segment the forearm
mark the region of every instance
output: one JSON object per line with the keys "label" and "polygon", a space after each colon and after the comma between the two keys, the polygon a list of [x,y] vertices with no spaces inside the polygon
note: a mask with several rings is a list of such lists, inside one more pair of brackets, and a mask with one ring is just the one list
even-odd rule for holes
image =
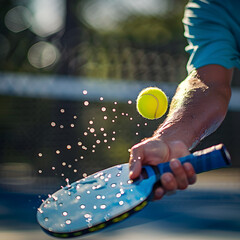
{"label": "forearm", "polygon": [[223,120],[226,114],[231,94],[230,85],[232,74],[232,70],[228,70],[220,66],[215,65],[211,65],[202,68],[193,73],[189,76],[179,85],[175,95],[172,100],[168,116],[155,133],[155,135],[159,135],[164,141],[174,141],[179,140],[185,143],[188,148],[190,148],[197,143],[203,138],[210,134],[217,129]]}

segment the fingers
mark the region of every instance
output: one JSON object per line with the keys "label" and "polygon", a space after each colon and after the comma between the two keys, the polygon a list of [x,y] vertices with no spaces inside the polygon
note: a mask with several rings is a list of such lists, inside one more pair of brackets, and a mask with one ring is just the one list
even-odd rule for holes
{"label": "fingers", "polygon": [[130,173],[129,175],[130,179],[134,179],[138,177],[140,175],[142,167],[143,151],[143,147],[142,149],[141,143],[136,145],[135,145],[131,150],[129,162],[130,169]]}
{"label": "fingers", "polygon": [[154,194],[154,198],[155,200],[159,200],[164,196],[165,192],[165,191],[162,187],[158,187],[157,189],[156,187]]}
{"label": "fingers", "polygon": [[187,174],[186,173],[184,168],[181,163],[178,159],[172,159],[170,162],[170,166],[175,177],[176,183],[174,191],[176,188],[181,190],[186,189],[189,183],[188,182]]}
{"label": "fingers", "polygon": [[174,141],[167,144],[163,141],[155,137],[152,137],[132,147],[130,155],[129,165],[130,167],[130,173],[129,175],[130,179],[136,179],[140,175],[143,165],[157,165],[157,164],[169,161],[172,158],[170,165],[172,173],[166,173],[161,176],[161,187],[157,187],[154,192],[155,199],[160,199],[167,193],[176,191],[178,189],[182,190],[187,188],[189,184],[192,184],[196,182],[196,175],[194,169],[190,163],[185,163],[182,165],[180,161],[176,158],[182,157],[188,155],[189,153],[188,149],[184,143],[179,141]]}
{"label": "fingers", "polygon": [[161,182],[162,186],[159,188],[155,190],[155,199],[161,199],[165,193],[175,191],[178,189],[182,190],[187,188],[189,184],[192,184],[196,182],[196,175],[195,171],[193,167],[190,163],[185,163],[182,165],[180,161],[177,159],[172,159],[170,162],[170,166],[172,170],[172,173],[168,172],[169,173],[164,173],[161,177]]}
{"label": "fingers", "polygon": [[184,163],[183,165],[185,172],[187,176],[188,182],[190,184],[194,184],[196,182],[197,178],[195,171],[192,165],[193,164],[188,163]]}
{"label": "fingers", "polygon": [[162,162],[166,162],[168,160],[169,154],[169,150],[167,145],[162,141],[156,138],[152,138],[144,141],[132,147],[130,157],[129,163],[130,165],[130,178],[133,179],[137,178],[140,175],[141,171],[142,165],[156,165]]}

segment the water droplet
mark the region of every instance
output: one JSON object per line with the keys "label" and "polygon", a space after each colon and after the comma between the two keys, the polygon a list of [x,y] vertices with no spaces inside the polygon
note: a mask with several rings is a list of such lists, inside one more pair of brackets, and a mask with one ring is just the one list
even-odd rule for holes
{"label": "water droplet", "polygon": [[114,108],[111,110],[114,112],[116,112],[116,109]]}
{"label": "water droplet", "polygon": [[95,129],[94,128],[90,128],[89,132],[90,131],[92,133],[96,132],[95,131]]}
{"label": "water droplet", "polygon": [[59,200],[57,199],[59,198],[54,195],[52,195],[53,200],[55,201]]}
{"label": "water droplet", "polygon": [[74,128],[75,125],[74,124],[70,124],[70,127]]}
{"label": "water droplet", "polygon": [[100,207],[101,209],[105,209],[106,207],[105,203],[104,205],[103,203]]}
{"label": "water droplet", "polygon": [[84,217],[86,218],[90,218],[93,217],[89,214],[85,214]]}
{"label": "water droplet", "polygon": [[88,91],[87,93],[87,90],[83,90],[83,94],[86,95],[87,95]]}
{"label": "water droplet", "polygon": [[111,185],[112,188],[116,187],[116,185],[117,184],[113,183]]}
{"label": "water droplet", "polygon": [[72,118],[77,119],[77,116],[76,115]]}
{"label": "water droplet", "polygon": [[79,196],[76,196],[77,201],[78,200],[82,197],[78,195]]}
{"label": "water droplet", "polygon": [[117,193],[116,196],[117,198],[121,197],[121,193]]}
{"label": "water droplet", "polygon": [[113,132],[114,136],[116,133],[114,130]]}
{"label": "water droplet", "polygon": [[132,101],[130,100],[129,99],[128,104],[132,104]]}
{"label": "water droplet", "polygon": [[91,121],[90,119],[89,124],[92,125],[93,123],[92,119]]}
{"label": "water droplet", "polygon": [[102,142],[100,140],[96,140],[96,143],[99,144]]}
{"label": "water droplet", "polygon": [[61,114],[62,113],[65,113],[65,109],[60,109]]}
{"label": "water droplet", "polygon": [[107,139],[104,139],[104,143],[107,143]]}
{"label": "water droplet", "polygon": [[104,130],[103,126],[101,129],[100,127],[100,131],[104,131]]}
{"label": "water droplet", "polygon": [[56,154],[60,154],[60,150],[56,150]]}
{"label": "water droplet", "polygon": [[52,170],[55,170],[55,167],[52,167]]}
{"label": "water droplet", "polygon": [[143,124],[146,126],[149,124],[145,123]]}
{"label": "water droplet", "polygon": [[73,173],[77,173],[77,169],[72,170],[75,172]]}
{"label": "water droplet", "polygon": [[63,207],[63,203],[62,203],[57,204],[61,207],[62,205]]}
{"label": "water droplet", "polygon": [[109,213],[103,218],[107,221],[109,221],[110,217],[110,214]]}
{"label": "water droplet", "polygon": [[107,134],[108,133],[103,133],[103,137],[104,135],[106,138]]}
{"label": "water droplet", "polygon": [[49,219],[48,217],[45,217],[44,220],[45,221],[47,222]]}
{"label": "water droplet", "polygon": [[119,172],[119,174],[118,172],[116,176],[119,177],[121,176],[121,172]]}
{"label": "water droplet", "polygon": [[101,199],[101,195],[97,195],[96,197],[97,199]]}
{"label": "water droplet", "polygon": [[104,195],[100,198],[105,199],[106,197]]}
{"label": "water droplet", "polygon": [[86,206],[83,204],[81,205],[80,206],[81,209],[85,209]]}
{"label": "water droplet", "polygon": [[38,212],[42,214],[43,213],[42,209],[38,208]]}
{"label": "water droplet", "polygon": [[83,173],[83,177],[86,178],[87,177],[87,173]]}
{"label": "water droplet", "polygon": [[[121,187],[120,192],[122,195],[125,193],[123,189]],[[122,184],[121,183],[121,185],[122,185]]]}
{"label": "water droplet", "polygon": [[66,162],[62,162],[62,166],[66,166]]}
{"label": "water droplet", "polygon": [[84,136],[87,136],[89,134],[86,132],[84,132]]}
{"label": "water droplet", "polygon": [[119,205],[123,205],[125,203],[123,201],[119,201]]}
{"label": "water droplet", "polygon": [[128,180],[127,182],[128,184],[132,184],[133,182],[133,180]]}
{"label": "water droplet", "polygon": [[84,105],[87,106],[89,105],[89,102],[88,101],[84,101]]}
{"label": "water droplet", "polygon": [[112,140],[113,141],[117,140],[113,137]]}
{"label": "water droplet", "polygon": [[62,125],[60,125],[60,128],[63,129],[65,127]]}
{"label": "water droplet", "polygon": [[102,107],[101,110],[103,112],[107,111],[106,110],[106,107]]}
{"label": "water droplet", "polygon": [[69,213],[65,211],[63,212],[62,213],[63,216],[67,216],[68,214]]}
{"label": "water droplet", "polygon": [[41,174],[42,172],[42,170],[38,170],[38,173]]}
{"label": "water droplet", "polygon": [[51,126],[54,127],[56,126],[56,123],[55,122],[51,122]]}
{"label": "water droplet", "polygon": [[82,144],[82,142],[78,142],[78,146],[81,146]]}
{"label": "water droplet", "polygon": [[138,131],[137,133],[136,131],[136,135],[139,135]]}
{"label": "water droplet", "polygon": [[41,157],[44,155],[42,153],[38,153],[38,156]]}
{"label": "water droplet", "polygon": [[72,148],[71,145],[67,145],[66,149],[67,148],[69,150]]}
{"label": "water droplet", "polygon": [[66,187],[70,187],[69,180],[68,178],[65,179],[66,185]]}
{"label": "water droplet", "polygon": [[97,209],[97,206],[95,205],[94,204],[93,209]]}
{"label": "water droplet", "polygon": [[117,169],[120,170],[122,170],[123,166],[122,168],[122,165],[117,165]]}
{"label": "water droplet", "polygon": [[66,221],[65,223],[68,225],[71,224],[71,220],[69,219],[67,220]]}
{"label": "water droplet", "polygon": [[103,118],[104,120],[108,120],[106,119],[109,117],[105,116]]}
{"label": "water droplet", "polygon": [[100,97],[100,101],[103,101],[105,99],[102,97]]}
{"label": "water droplet", "polygon": [[90,191],[89,190],[85,193],[90,194]]}

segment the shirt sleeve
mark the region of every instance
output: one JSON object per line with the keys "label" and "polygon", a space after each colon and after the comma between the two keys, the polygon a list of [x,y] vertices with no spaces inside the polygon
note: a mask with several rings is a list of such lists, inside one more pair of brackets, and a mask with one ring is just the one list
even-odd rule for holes
{"label": "shirt sleeve", "polygon": [[187,64],[187,71],[189,73],[195,69],[210,64],[217,64],[229,69],[229,68],[236,67],[240,68],[240,59],[239,48],[236,34],[240,31],[240,27],[229,12],[228,9],[214,1],[206,1],[196,0],[188,3],[186,7],[183,22],[185,30],[184,34],[188,41],[188,45],[185,50],[190,54],[189,60]]}

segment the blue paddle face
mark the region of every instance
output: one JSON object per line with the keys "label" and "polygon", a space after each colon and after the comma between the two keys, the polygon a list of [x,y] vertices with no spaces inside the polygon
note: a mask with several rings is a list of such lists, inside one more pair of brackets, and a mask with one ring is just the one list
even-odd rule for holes
{"label": "blue paddle face", "polygon": [[[141,208],[139,205],[146,200],[151,193],[156,177],[150,167],[147,171],[150,177],[146,179],[135,181],[129,180],[129,164],[120,165],[103,170],[88,177],[80,180],[56,192],[42,204],[38,210],[37,217],[38,221],[42,228],[51,234],[58,233],[65,234],[66,238],[70,232],[81,235],[81,231],[88,229],[94,229],[94,226],[98,225],[97,230],[105,225],[100,226],[99,224],[110,221],[117,222],[128,216],[128,214],[122,215],[132,209],[136,208],[136,211]],[[146,205],[146,202],[141,206]]]}

